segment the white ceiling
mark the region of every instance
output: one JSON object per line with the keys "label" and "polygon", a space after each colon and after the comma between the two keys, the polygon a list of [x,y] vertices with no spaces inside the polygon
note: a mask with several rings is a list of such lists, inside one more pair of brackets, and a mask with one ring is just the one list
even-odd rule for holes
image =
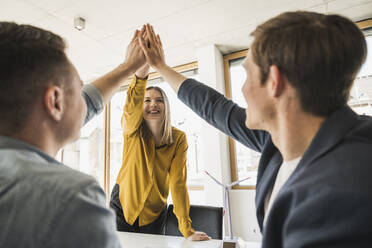
{"label": "white ceiling", "polygon": [[[78,70],[83,80],[90,81],[118,65],[123,59],[125,48],[135,30],[148,22],[154,25],[155,29],[162,38],[168,64],[174,66],[196,61],[196,49],[205,45],[216,44],[224,54],[247,48],[251,41],[249,35],[257,24],[284,11],[293,10],[308,10],[312,11],[342,14],[356,21],[372,17],[372,0],[228,0],[160,0],[156,1],[144,0],[129,1],[124,0],[0,0],[0,20],[12,21],[30,24],[50,30],[64,37],[69,44],[68,55]],[[82,32],[73,28],[73,18],[80,16],[86,19],[86,27]]]}

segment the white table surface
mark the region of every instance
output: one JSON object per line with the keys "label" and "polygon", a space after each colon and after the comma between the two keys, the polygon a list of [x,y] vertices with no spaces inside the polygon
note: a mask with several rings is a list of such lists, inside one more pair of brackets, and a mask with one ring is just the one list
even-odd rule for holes
{"label": "white table surface", "polygon": [[[182,237],[175,236],[157,235],[146,234],[123,232],[117,232],[122,246],[122,248],[220,248],[222,244],[222,240],[197,241],[190,241]],[[259,248],[261,244],[257,243],[252,243],[248,242],[245,248]]]}

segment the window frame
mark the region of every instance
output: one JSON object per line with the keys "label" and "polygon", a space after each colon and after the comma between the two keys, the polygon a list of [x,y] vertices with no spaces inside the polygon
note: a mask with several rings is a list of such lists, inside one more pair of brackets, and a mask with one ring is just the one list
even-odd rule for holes
{"label": "window frame", "polygon": [[[231,99],[231,81],[230,66],[230,62],[234,60],[239,59],[246,57],[248,50],[249,49],[245,49],[240,51],[228,54],[223,56],[224,70],[225,92],[225,96],[229,99]],[[232,137],[228,137],[228,141],[229,153],[231,182],[238,181],[237,160],[236,154],[235,143],[236,141],[231,138]],[[239,184],[232,187],[233,190],[255,190],[256,186],[239,185]]]}
{"label": "window frame", "polygon": [[368,18],[370,19],[367,19],[356,22],[356,24],[362,31],[367,29],[372,28],[372,18]]}

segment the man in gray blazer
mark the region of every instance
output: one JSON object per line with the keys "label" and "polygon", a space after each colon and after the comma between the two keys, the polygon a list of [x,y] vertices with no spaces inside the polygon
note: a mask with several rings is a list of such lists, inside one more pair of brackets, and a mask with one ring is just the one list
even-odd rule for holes
{"label": "man in gray blazer", "polygon": [[258,26],[252,34],[254,40],[243,63],[247,76],[242,91],[248,105],[247,109],[243,109],[213,89],[192,79],[188,79],[169,68],[165,63],[160,37],[156,36],[151,26],[147,25],[148,34],[144,39],[140,38],[140,43],[149,64],[159,72],[178,94],[178,98],[182,101],[209,123],[248,147],[261,153],[256,189],[257,219],[263,235],[262,247],[371,247],[372,239],[372,181],[370,177],[372,169],[372,118],[358,115],[347,106],[350,90],[357,74],[366,57],[366,44],[363,34],[353,22],[338,15],[326,15],[310,12],[287,12],[273,18]]}
{"label": "man in gray blazer", "polygon": [[125,61],[112,71],[88,85],[83,85],[76,70],[65,54],[65,43],[62,38],[48,31],[31,26],[0,21],[0,231],[0,247],[100,247],[121,247],[116,232],[116,225],[114,213],[106,207],[105,194],[94,178],[69,168],[55,160],[54,156],[64,145],[77,139],[82,125],[103,109],[104,105],[125,79],[145,64],[145,58],[138,44],[138,30],[128,47]]}

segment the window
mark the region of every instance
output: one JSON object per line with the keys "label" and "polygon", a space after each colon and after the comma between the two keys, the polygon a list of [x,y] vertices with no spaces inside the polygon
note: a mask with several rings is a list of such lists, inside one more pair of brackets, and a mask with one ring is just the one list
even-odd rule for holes
{"label": "window", "polygon": [[364,31],[365,35],[366,35],[367,49],[368,52],[365,64],[362,67],[354,83],[351,93],[349,103],[353,110],[359,114],[363,114],[367,115],[372,116],[372,51],[371,53],[372,47],[372,20],[368,21],[362,22],[361,23],[369,22],[369,25],[365,26],[367,30]]}
{"label": "window", "polygon": [[104,187],[104,113],[101,113],[86,124],[81,130],[80,134],[80,138],[75,142],[66,146],[61,150],[56,158],[66,165],[72,168],[80,171],[90,175],[97,179],[97,180],[102,187]]}
{"label": "window", "polygon": [[[202,154],[200,148],[200,136],[202,123],[202,119],[198,116],[178,99],[176,94],[167,82],[162,81],[156,84],[157,86],[161,87],[169,98],[171,113],[171,122],[173,126],[181,130],[186,133],[188,145],[187,160],[187,172],[188,182],[189,189],[203,189],[203,176],[204,167],[202,163]],[[193,78],[198,80],[197,71],[189,71],[183,74],[189,78]]]}
{"label": "window", "polygon": [[123,142],[123,133],[121,125],[121,119],[123,112],[123,108],[125,103],[126,95],[126,88],[116,93],[113,97],[110,104],[111,105],[110,118],[110,161],[110,171],[109,169],[110,174],[109,187],[111,192],[116,182],[116,179],[119,172],[122,164]]}
{"label": "window", "polygon": [[[231,180],[232,182],[249,177],[249,179],[240,183],[240,184],[233,187],[235,188],[254,189],[256,184],[258,163],[260,158],[260,153],[250,149],[230,138],[229,139],[230,160],[231,174]],[[246,55],[247,51],[246,50],[224,56],[225,72],[225,84],[226,96],[231,99],[241,107],[246,108],[246,104],[241,89],[246,77],[246,73],[241,65]]]}

